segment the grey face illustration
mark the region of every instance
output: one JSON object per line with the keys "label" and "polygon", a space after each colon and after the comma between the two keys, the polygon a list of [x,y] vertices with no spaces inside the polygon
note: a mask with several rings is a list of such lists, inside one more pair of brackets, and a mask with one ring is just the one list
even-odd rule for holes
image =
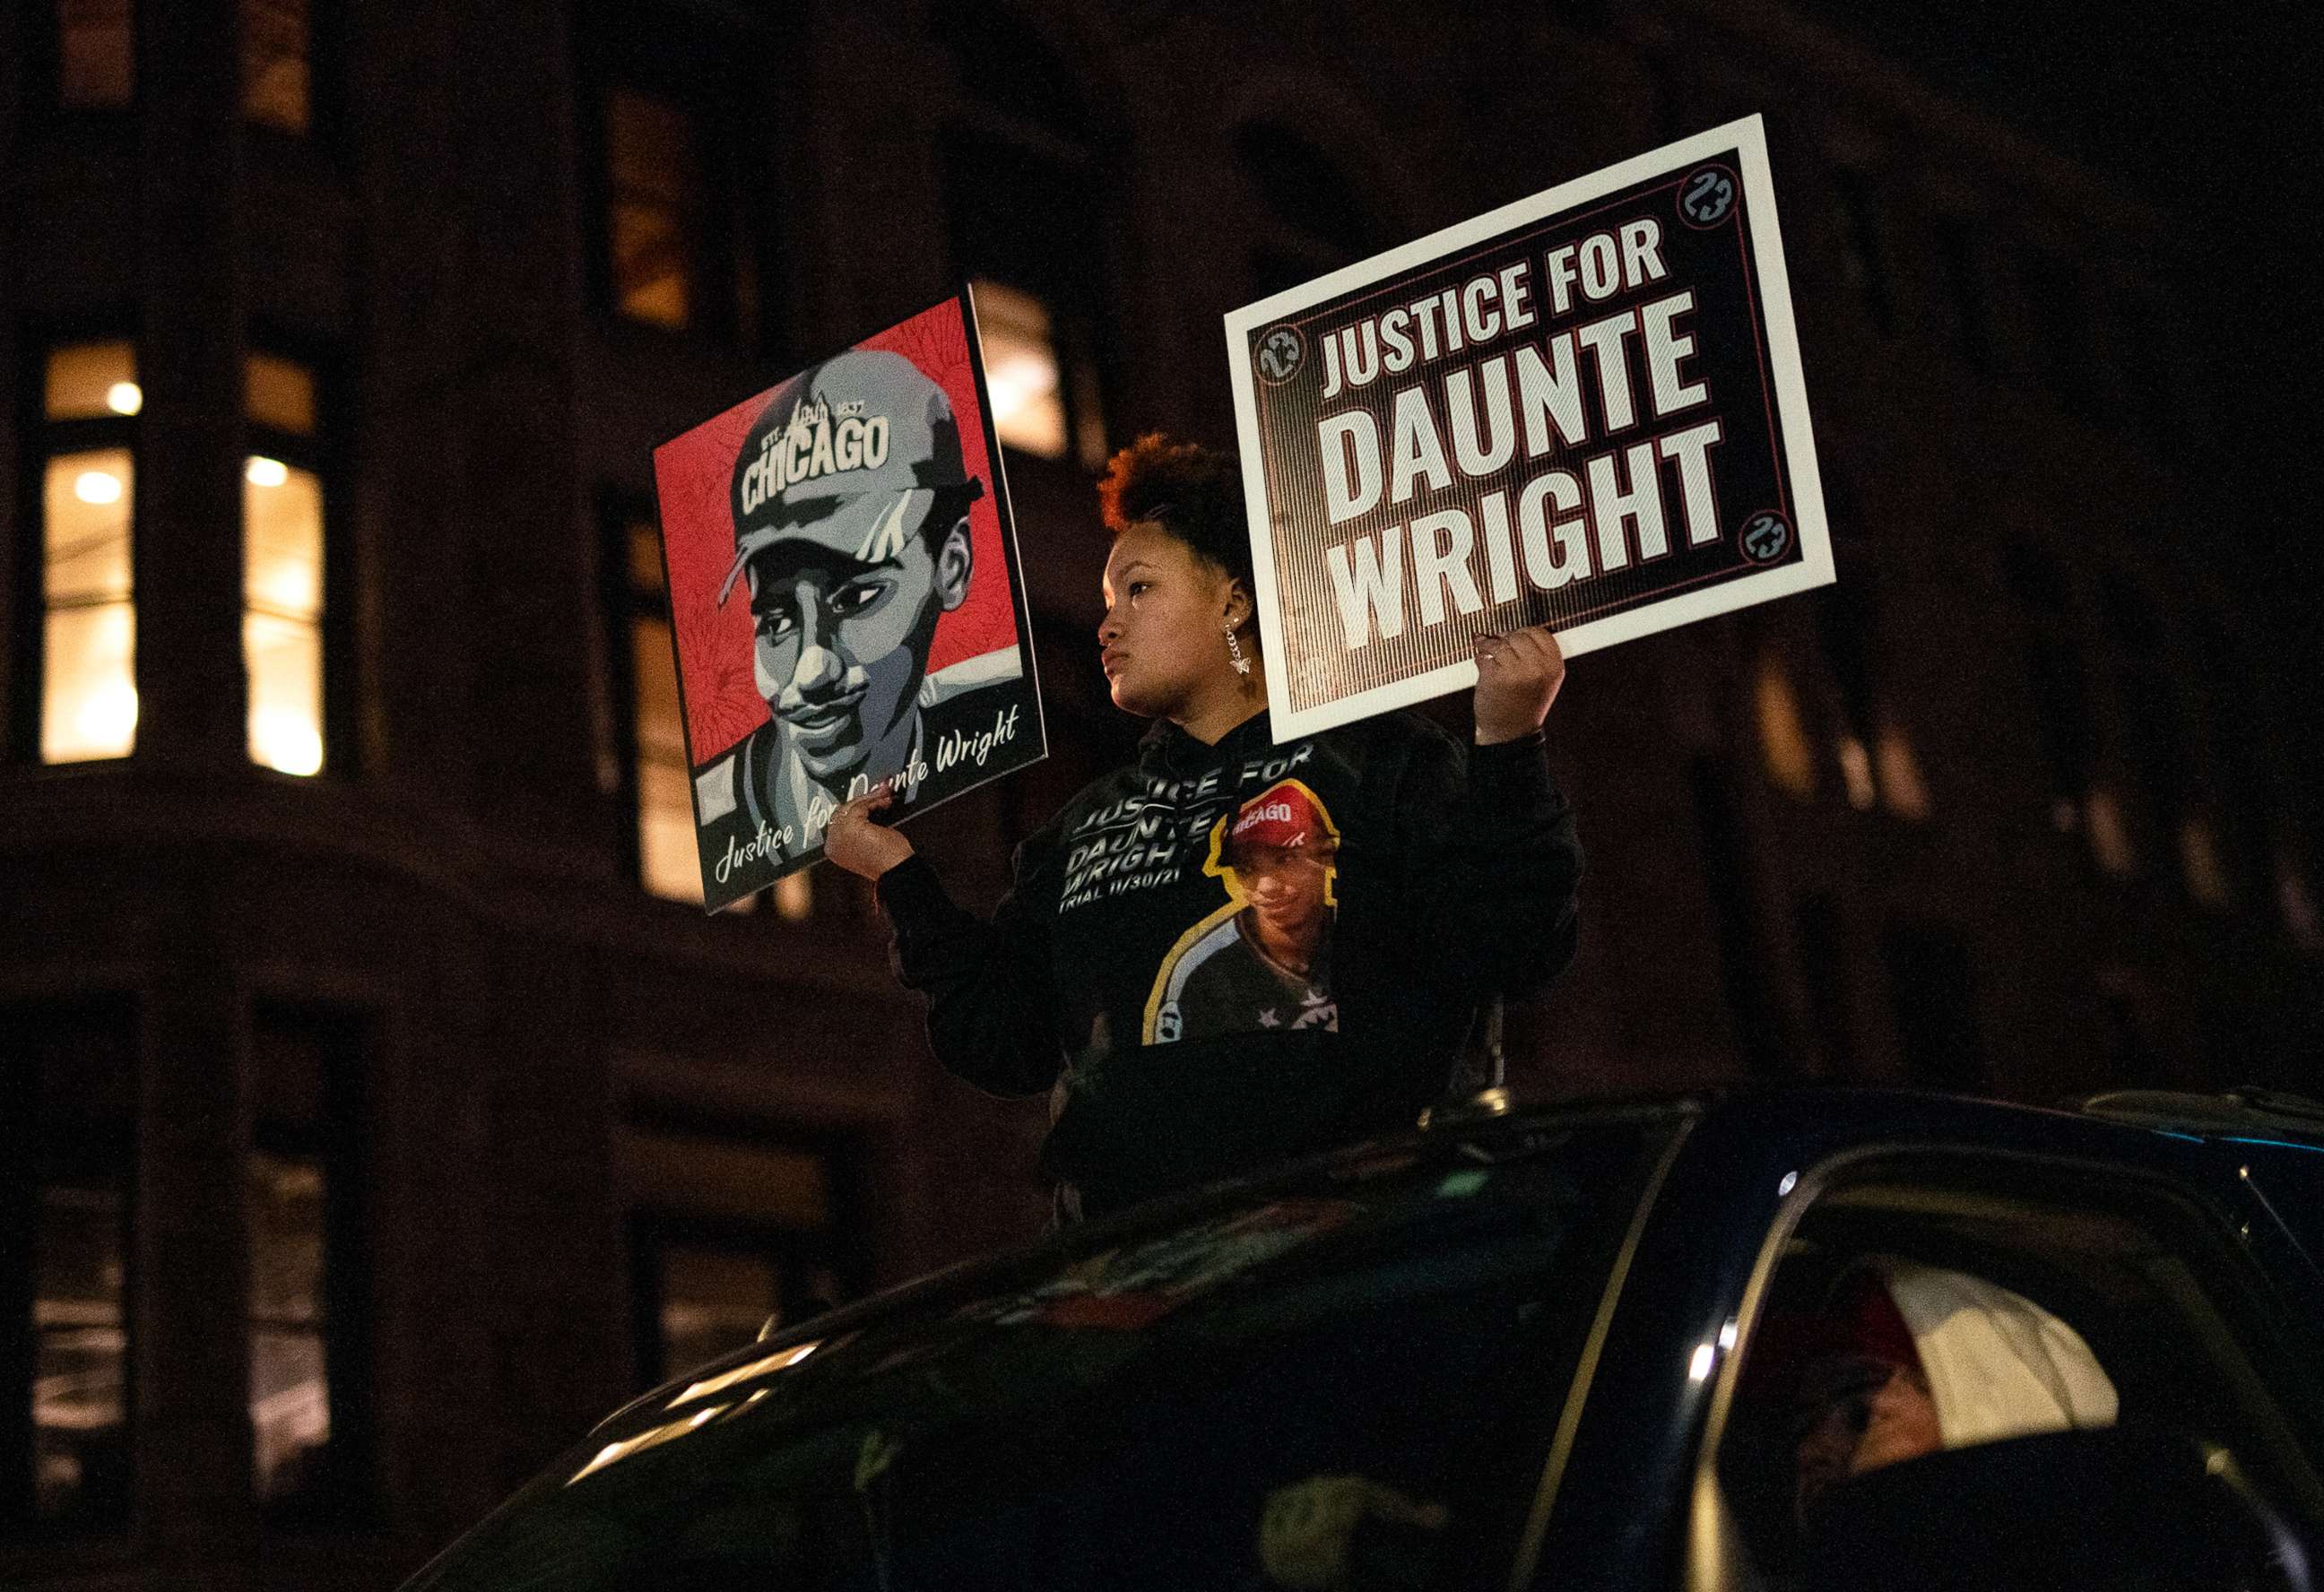
{"label": "grey face illustration", "polygon": [[779,388],[745,438],[731,486],[737,552],[719,597],[723,604],[745,580],[754,623],[753,675],[790,756],[816,785],[841,791],[860,773],[875,782],[896,772],[908,750],[918,696],[938,618],[965,600],[973,562],[967,510],[982,487],[964,472],[955,418],[943,390],[907,359],[884,352],[851,351]]}
{"label": "grey face illustration", "polygon": [[938,618],[964,600],[971,571],[969,522],[960,517],[935,541],[923,524],[936,508],[934,492],[914,491],[902,509],[910,529],[871,560],[849,529],[831,521],[809,524],[757,555],[747,567],[754,626],[754,675],[792,754],[818,785],[844,786],[872,753],[908,734]]}

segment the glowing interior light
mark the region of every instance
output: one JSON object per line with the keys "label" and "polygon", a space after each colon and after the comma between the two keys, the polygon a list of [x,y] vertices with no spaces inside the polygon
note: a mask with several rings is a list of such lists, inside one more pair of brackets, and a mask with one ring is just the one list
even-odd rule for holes
{"label": "glowing interior light", "polygon": [[1787,1196],[1798,1183],[1798,1174],[1794,1172],[1788,1172],[1779,1180],[1778,1190],[1779,1198]]}
{"label": "glowing interior light", "polygon": [[254,456],[248,459],[245,471],[246,479],[253,484],[263,487],[278,487],[283,485],[289,478],[288,468],[282,462],[261,456]]}
{"label": "glowing interior light", "polygon": [[121,480],[112,474],[101,471],[87,471],[77,476],[74,484],[74,494],[80,502],[94,505],[104,505],[117,502],[123,495],[124,488]]}
{"label": "glowing interior light", "polygon": [[1037,353],[1014,353],[987,369],[988,386],[997,422],[1014,421],[1028,403],[1052,396],[1058,389],[1057,374],[1053,361]]}
{"label": "glowing interior light", "polygon": [[316,774],[322,765],[322,745],[317,727],[310,718],[293,711],[268,710],[254,713],[249,729],[254,760],[282,772],[304,776]]}
{"label": "glowing interior light", "polygon": [[812,874],[807,870],[788,874],[777,881],[773,894],[779,915],[787,921],[803,921],[811,916],[813,911]]}
{"label": "glowing interior light", "polygon": [[143,401],[141,387],[134,382],[123,381],[112,383],[106,391],[106,400],[107,408],[116,414],[133,416],[140,412]]}
{"label": "glowing interior light", "polygon": [[1706,1380],[1710,1375],[1715,1361],[1716,1351],[1711,1343],[1706,1342],[1697,1346],[1692,1357],[1689,1373],[1691,1379],[1699,1382]]}
{"label": "glowing interior light", "polygon": [[2093,789],[2087,799],[2086,812],[2089,843],[2096,860],[2107,873],[2118,878],[2130,876],[2138,867],[2137,856],[2120,810],[2111,792],[2102,788]]}
{"label": "glowing interior light", "polygon": [[138,695],[133,685],[116,681],[91,693],[81,704],[73,722],[82,745],[126,749],[132,742],[139,714]]}
{"label": "glowing interior light", "polygon": [[998,283],[982,280],[974,284],[980,336],[995,428],[1005,444],[1048,458],[1062,458],[1066,455],[1068,440],[1060,364],[1048,309],[1038,296]]}
{"label": "glowing interior light", "polygon": [[1738,1336],[1738,1322],[1731,1317],[1721,1325],[1718,1341],[1720,1351],[1731,1350],[1736,1345]]}
{"label": "glowing interior light", "polygon": [[1849,805],[1858,811],[1869,811],[1875,804],[1876,795],[1870,757],[1863,742],[1853,736],[1847,736],[1839,741],[1837,751]]}
{"label": "glowing interior light", "polygon": [[1802,800],[1813,796],[1816,784],[1816,756],[1788,677],[1779,661],[1771,657],[1763,660],[1756,689],[1757,707],[1763,757],[1771,779],[1786,793]]}

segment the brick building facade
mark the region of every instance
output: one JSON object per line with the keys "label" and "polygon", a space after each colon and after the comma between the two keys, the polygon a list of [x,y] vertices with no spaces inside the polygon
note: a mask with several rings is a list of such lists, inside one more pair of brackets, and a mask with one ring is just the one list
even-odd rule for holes
{"label": "brick building facade", "polygon": [[982,1100],[929,1063],[864,891],[839,874],[716,919],[655,893],[654,772],[668,696],[650,538],[650,447],[798,366],[977,279],[1012,290],[1014,348],[1051,387],[1010,457],[1054,745],[1048,764],[918,821],[914,838],[970,897],[996,897],[1012,842],[1133,740],[1097,676],[1091,466],[1143,428],[1231,437],[1218,317],[1249,299],[1720,119],[1766,113],[1841,575],[1837,590],[1618,649],[1576,664],[1552,737],[1591,853],[1582,957],[1550,996],[1512,1015],[1514,1077],[1535,1091],[1592,1095],[1783,1075],[1937,1083],[2042,1100],[2107,1085],[2294,1081],[2282,1042],[2314,1028],[2319,943],[2264,640],[2240,629],[2173,446],[2202,407],[2145,353],[2172,299],[2167,220],[1874,57],[1773,6],[1572,6],[1517,28],[1489,14],[1365,7],[1329,22],[1192,3],[773,8],[735,0],[525,0],[474,7],[346,0],[56,0],[0,15],[0,355],[14,401],[0,411],[0,679],[11,738],[0,787],[0,1580],[52,1587],[388,1586],[622,1395],[762,1314],[880,1285],[1038,1229],[1040,1106]]}

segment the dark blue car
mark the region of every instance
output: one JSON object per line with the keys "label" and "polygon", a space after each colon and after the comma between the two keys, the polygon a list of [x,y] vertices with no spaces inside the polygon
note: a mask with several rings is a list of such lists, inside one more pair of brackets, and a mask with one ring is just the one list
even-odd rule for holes
{"label": "dark blue car", "polygon": [[410,1592],[604,1588],[1657,1587],[2309,1587],[2324,1503],[2324,1112],[2282,1098],[2121,1095],[2061,1112],[1918,1094],[1800,1089],[1606,1108],[1520,1109],[1492,1095],[1415,1132],[1122,1215],[821,1317],[675,1381],[622,1410],[410,1583]]}

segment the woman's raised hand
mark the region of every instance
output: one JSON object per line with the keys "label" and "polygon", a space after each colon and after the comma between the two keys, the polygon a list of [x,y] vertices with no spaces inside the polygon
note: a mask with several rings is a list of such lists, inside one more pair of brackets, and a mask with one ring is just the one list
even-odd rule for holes
{"label": "woman's raised hand", "polygon": [[1564,679],[1565,663],[1556,639],[1546,628],[1532,627],[1503,634],[1480,633],[1474,642],[1478,676],[1473,699],[1476,744],[1488,745],[1528,736],[1540,728]]}
{"label": "woman's raised hand", "polygon": [[869,879],[874,879],[915,853],[910,841],[896,831],[874,822],[872,814],[892,805],[893,795],[882,789],[842,805],[835,812],[825,833],[825,858],[846,870]]}

